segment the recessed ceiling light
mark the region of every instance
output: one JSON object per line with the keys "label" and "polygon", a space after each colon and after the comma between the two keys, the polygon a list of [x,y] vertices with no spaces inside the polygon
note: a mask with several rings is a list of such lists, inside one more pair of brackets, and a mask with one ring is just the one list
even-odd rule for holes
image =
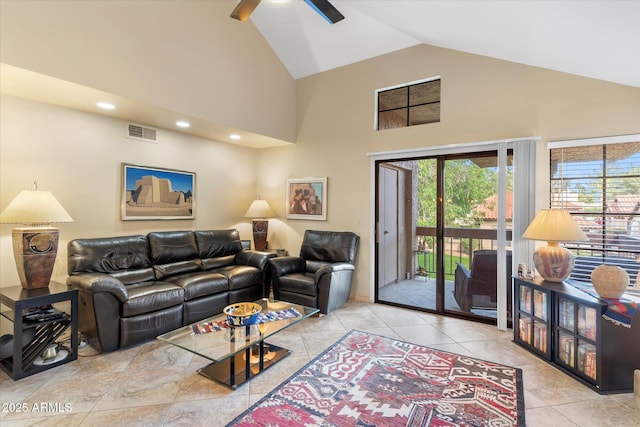
{"label": "recessed ceiling light", "polygon": [[99,102],[96,104],[99,108],[103,109],[108,110],[113,110],[117,107],[115,105],[107,102]]}
{"label": "recessed ceiling light", "polygon": [[230,139],[235,140],[240,140],[241,138],[242,137],[238,134],[230,134],[229,137]]}
{"label": "recessed ceiling light", "polygon": [[188,128],[190,127],[190,123],[185,121],[177,121],[176,124],[176,126],[183,128]]}

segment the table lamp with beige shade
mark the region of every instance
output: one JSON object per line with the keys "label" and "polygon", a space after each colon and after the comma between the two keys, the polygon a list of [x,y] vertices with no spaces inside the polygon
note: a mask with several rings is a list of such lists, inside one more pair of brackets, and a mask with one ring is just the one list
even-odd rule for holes
{"label": "table lamp with beige shade", "polygon": [[59,237],[59,229],[50,226],[51,223],[68,222],[73,222],[72,218],[50,191],[37,190],[37,183],[34,182],[35,190],[22,190],[0,214],[0,223],[7,224],[23,224],[27,226],[12,229],[12,235],[14,256],[21,285],[26,289],[32,289],[48,287],[54,267],[57,252]]}
{"label": "table lamp with beige shade", "polygon": [[587,237],[567,211],[559,209],[543,209],[537,214],[524,233],[523,238],[548,242],[547,246],[538,247],[535,251],[533,259],[537,271],[544,280],[555,282],[561,282],[569,277],[574,267],[574,255],[566,248],[558,244],[562,242],[588,241]]}
{"label": "table lamp with beige shade", "polygon": [[262,200],[259,196],[254,200],[245,214],[245,217],[253,218],[252,225],[255,250],[260,251],[266,250],[267,246],[268,220],[267,218],[275,216],[275,214],[269,205],[266,200]]}

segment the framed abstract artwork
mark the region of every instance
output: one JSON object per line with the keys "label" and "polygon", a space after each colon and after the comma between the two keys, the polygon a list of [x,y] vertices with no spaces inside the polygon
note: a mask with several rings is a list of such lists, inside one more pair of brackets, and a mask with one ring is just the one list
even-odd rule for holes
{"label": "framed abstract artwork", "polygon": [[153,167],[135,165],[122,163],[122,220],[158,220],[195,219],[195,173],[191,172]]}
{"label": "framed abstract artwork", "polygon": [[291,219],[318,220],[326,220],[327,214],[327,177],[320,178],[309,178],[287,179],[286,194],[287,205],[286,206],[286,218]]}

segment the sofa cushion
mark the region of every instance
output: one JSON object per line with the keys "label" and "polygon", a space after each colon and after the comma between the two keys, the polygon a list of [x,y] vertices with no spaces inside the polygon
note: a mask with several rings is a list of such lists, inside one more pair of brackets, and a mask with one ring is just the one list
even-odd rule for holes
{"label": "sofa cushion", "polygon": [[210,270],[228,266],[232,266],[236,264],[235,260],[237,256],[233,255],[224,256],[204,259],[201,260],[203,270]]}
{"label": "sofa cushion", "polygon": [[122,317],[128,317],[135,316],[140,314],[149,313],[162,309],[182,304],[184,300],[184,292],[182,288],[174,284],[160,281],[132,284],[127,287],[129,299],[123,303],[122,310]]}
{"label": "sofa cushion", "polygon": [[242,246],[239,237],[238,231],[234,229],[228,230],[199,230],[194,232],[197,243],[199,254],[199,258],[203,259],[223,257],[234,255],[242,250]]}
{"label": "sofa cushion", "polygon": [[228,291],[229,285],[229,279],[224,275],[217,272],[202,272],[198,273],[191,273],[174,276],[166,280],[179,286],[184,289],[184,297],[185,301],[192,300],[201,297],[214,294],[221,293]]}
{"label": "sofa cushion", "polygon": [[229,290],[235,290],[244,288],[263,283],[264,277],[263,271],[257,268],[249,266],[228,266],[212,270],[224,276],[228,279],[229,285]]}
{"label": "sofa cushion", "polygon": [[104,238],[76,239],[68,243],[68,275],[87,273],[106,273],[116,277],[126,284],[155,279],[149,255],[149,247],[146,237],[141,235]]}
{"label": "sofa cushion", "polygon": [[179,274],[201,270],[201,262],[199,258],[194,232],[190,231],[173,231],[169,232],[153,232],[148,234],[148,237],[152,263],[157,279],[161,280],[169,276]]}

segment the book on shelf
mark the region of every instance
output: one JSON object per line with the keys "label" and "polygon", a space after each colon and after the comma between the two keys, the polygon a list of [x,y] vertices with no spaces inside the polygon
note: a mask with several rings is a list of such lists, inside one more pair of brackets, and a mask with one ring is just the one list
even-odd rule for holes
{"label": "book on shelf", "polygon": [[531,319],[525,318],[520,318],[519,321],[519,336],[521,341],[531,344]]}
{"label": "book on shelf", "polygon": [[595,341],[596,339],[597,322],[596,321],[596,308],[580,305],[578,308],[578,333],[582,336],[591,340]]}
{"label": "book on shelf", "polygon": [[585,358],[585,366],[584,373],[589,377],[595,380],[596,378],[597,367],[596,354],[596,350],[594,346],[590,346],[586,349]]}
{"label": "book on shelf", "polygon": [[559,324],[562,327],[568,330],[574,331],[575,323],[575,305],[572,301],[561,300],[558,308]]}
{"label": "book on shelf", "polygon": [[578,343],[577,366],[578,370],[591,378],[596,379],[596,349],[594,345],[587,343]]}
{"label": "book on shelf", "polygon": [[538,290],[534,290],[533,294],[534,296],[534,316],[543,320],[547,320],[547,294]]}
{"label": "book on shelf", "polygon": [[525,311],[523,312],[531,313],[531,303],[532,305],[531,298],[531,288],[524,286],[520,285],[520,310]]}
{"label": "book on shelf", "polygon": [[560,337],[559,341],[558,356],[561,361],[570,366],[574,368],[574,339],[570,336],[563,333]]}
{"label": "book on shelf", "polygon": [[539,323],[534,323],[534,347],[541,351],[541,352],[546,353],[547,351],[547,325]]}
{"label": "book on shelf", "polygon": [[585,371],[586,362],[585,364],[586,355],[586,344],[582,343],[580,343],[579,345],[578,343],[577,356],[577,369],[582,372],[586,372]]}
{"label": "book on shelf", "polygon": [[587,338],[595,341],[597,334],[597,324],[596,317],[597,313],[595,308],[589,306],[586,311],[586,322],[587,328],[585,336]]}

